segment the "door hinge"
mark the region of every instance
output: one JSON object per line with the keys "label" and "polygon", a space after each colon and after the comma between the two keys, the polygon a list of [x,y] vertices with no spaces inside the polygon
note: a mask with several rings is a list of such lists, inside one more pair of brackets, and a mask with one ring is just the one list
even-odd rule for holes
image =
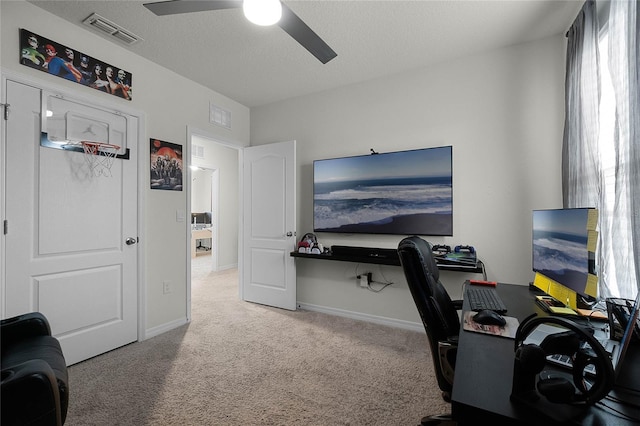
{"label": "door hinge", "polygon": [[8,120],[9,112],[9,110],[10,104],[6,103],[0,103],[4,110],[3,116],[5,121]]}
{"label": "door hinge", "polygon": [[8,222],[9,221],[5,220],[3,222],[3,231],[4,235],[7,235],[8,233]]}

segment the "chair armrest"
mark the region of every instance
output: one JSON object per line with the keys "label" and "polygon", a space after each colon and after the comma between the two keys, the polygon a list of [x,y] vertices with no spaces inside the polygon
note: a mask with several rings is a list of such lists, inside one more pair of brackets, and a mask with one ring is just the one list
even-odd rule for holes
{"label": "chair armrest", "polygon": [[2,338],[2,343],[3,347],[8,347],[18,340],[22,340],[29,337],[51,335],[51,331],[49,323],[45,316],[39,312],[33,312],[6,319],[0,320],[0,331]]}
{"label": "chair armrest", "polygon": [[6,425],[44,424],[51,425],[62,425],[60,397],[56,376],[48,363],[43,360],[37,359],[24,362],[2,370],[1,375],[1,424]]}
{"label": "chair armrest", "polygon": [[463,300],[452,300],[452,303],[455,309],[458,310],[462,310],[463,302]]}

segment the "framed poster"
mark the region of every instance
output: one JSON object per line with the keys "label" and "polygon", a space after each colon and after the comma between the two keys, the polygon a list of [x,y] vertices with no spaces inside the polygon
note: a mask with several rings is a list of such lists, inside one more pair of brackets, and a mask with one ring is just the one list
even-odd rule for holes
{"label": "framed poster", "polygon": [[182,191],[183,185],[183,170],[182,147],[181,145],[163,141],[158,139],[150,138],[150,188],[164,190]]}

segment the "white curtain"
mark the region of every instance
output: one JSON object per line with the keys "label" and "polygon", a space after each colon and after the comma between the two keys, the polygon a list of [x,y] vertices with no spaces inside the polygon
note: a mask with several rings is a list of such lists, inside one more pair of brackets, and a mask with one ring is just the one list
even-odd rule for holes
{"label": "white curtain", "polygon": [[638,103],[638,8],[635,0],[612,0],[608,23],[609,41],[609,63],[602,66],[608,66],[614,86],[616,119],[613,143],[615,150],[613,173],[615,185],[606,186],[599,145],[600,119],[598,112],[601,88],[598,25],[595,0],[586,1],[568,33],[568,46],[567,50],[565,130],[563,144],[563,193],[564,207],[597,207],[600,213],[599,220],[600,237],[598,242],[599,292],[601,297],[619,297],[634,298],[640,287],[638,280],[640,276],[640,114]]}
{"label": "white curtain", "polygon": [[640,96],[639,70],[640,46],[638,39],[640,21],[638,3],[634,0],[612,0],[610,6],[608,26],[609,40],[609,58],[608,65],[614,90],[616,115],[614,136],[615,156],[615,181],[614,204],[610,207],[614,214],[605,221],[601,221],[601,232],[610,235],[610,247],[603,247],[603,253],[608,255],[604,264],[615,264],[614,270],[609,272],[615,274],[614,280],[621,295],[632,298],[640,288]]}
{"label": "white curtain", "polygon": [[601,175],[598,148],[600,84],[598,40],[598,24],[595,1],[591,0],[586,2],[569,30],[566,63],[565,88],[565,122],[562,157],[563,198],[564,208],[587,207],[599,207],[601,195]]}

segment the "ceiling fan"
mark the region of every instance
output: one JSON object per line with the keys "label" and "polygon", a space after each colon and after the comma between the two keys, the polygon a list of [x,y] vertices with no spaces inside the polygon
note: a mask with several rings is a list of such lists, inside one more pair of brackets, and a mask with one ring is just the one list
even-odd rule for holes
{"label": "ceiling fan", "polygon": [[[283,3],[278,0],[274,0],[281,5],[281,17],[277,22],[278,27],[279,26],[320,61],[325,64],[338,55],[308,26],[290,9]],[[226,9],[237,8],[245,8],[245,15],[247,14],[246,9],[245,0],[171,0],[149,3],[145,3],[144,6],[156,15],[168,15]]]}

